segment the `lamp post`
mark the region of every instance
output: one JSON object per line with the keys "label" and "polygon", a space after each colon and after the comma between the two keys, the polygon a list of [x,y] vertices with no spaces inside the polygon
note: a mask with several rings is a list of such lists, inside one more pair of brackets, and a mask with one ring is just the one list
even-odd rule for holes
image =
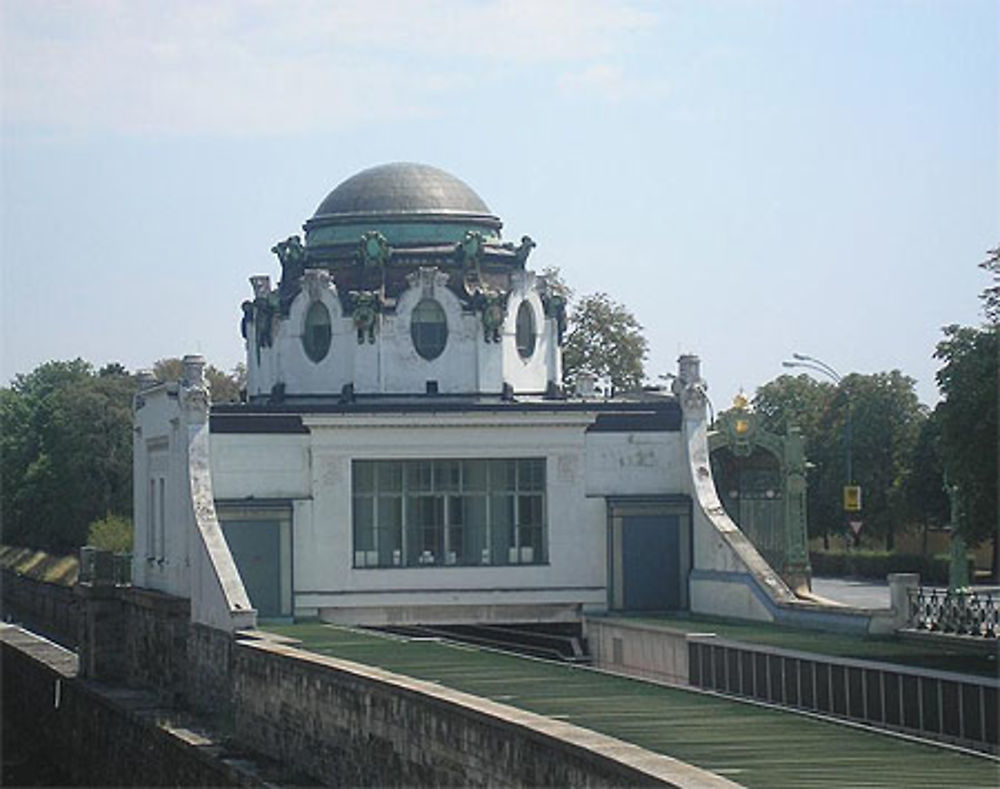
{"label": "lamp post", "polygon": [[[799,353],[792,353],[793,361],[783,361],[782,366],[789,368],[800,368],[822,374],[831,379],[840,388],[844,379],[836,369],[818,358]],[[849,390],[845,386],[843,389],[847,406],[845,425],[845,467],[846,475],[844,508],[847,510],[846,489],[854,486],[852,464],[852,404]],[[860,495],[857,502],[857,508],[860,509]]]}

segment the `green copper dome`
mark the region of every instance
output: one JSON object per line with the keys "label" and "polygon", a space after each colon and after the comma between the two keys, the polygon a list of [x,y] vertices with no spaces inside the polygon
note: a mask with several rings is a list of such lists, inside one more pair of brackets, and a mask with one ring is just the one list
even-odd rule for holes
{"label": "green copper dome", "polygon": [[479,230],[485,237],[498,239],[501,223],[475,191],[458,178],[437,168],[418,163],[390,163],[366,169],[345,180],[329,193],[305,225],[307,246],[356,242],[362,232],[378,229],[392,244],[408,244],[458,242],[467,230]]}
{"label": "green copper dome", "polygon": [[326,197],[315,213],[316,218],[323,215],[392,214],[467,214],[490,215],[490,210],[481,198],[467,185],[459,179],[439,169],[427,165],[412,163],[391,163],[367,169],[345,180]]}

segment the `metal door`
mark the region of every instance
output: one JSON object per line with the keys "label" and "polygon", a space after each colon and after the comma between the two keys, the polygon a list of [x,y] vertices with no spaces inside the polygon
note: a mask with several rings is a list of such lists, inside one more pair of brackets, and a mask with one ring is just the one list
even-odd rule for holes
{"label": "metal door", "polygon": [[629,515],[622,518],[623,601],[625,610],[636,611],[658,611],[675,610],[682,607],[679,572],[681,565],[679,531],[679,517],[675,515]]}
{"label": "metal door", "polygon": [[281,616],[280,583],[280,522],[276,520],[255,520],[226,520],[222,522],[223,532],[251,602],[262,618]]}

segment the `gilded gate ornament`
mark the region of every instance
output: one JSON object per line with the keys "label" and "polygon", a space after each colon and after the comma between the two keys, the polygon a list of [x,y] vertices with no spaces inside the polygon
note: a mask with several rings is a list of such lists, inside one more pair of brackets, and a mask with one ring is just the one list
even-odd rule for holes
{"label": "gilded gate ornament", "polygon": [[[754,413],[746,396],[741,392],[734,398],[732,408],[720,415],[709,438],[710,451],[727,450],[736,459],[739,483],[725,478],[720,469],[716,477],[717,485],[732,485],[732,489],[721,486],[719,493],[726,508],[758,549],[769,556],[788,584],[795,589],[808,584],[810,573],[808,555],[806,510],[807,470],[803,436],[797,427],[789,427],[785,436],[770,433],[761,426],[760,417]],[[774,477],[763,497],[753,486],[762,478],[761,457],[772,458]],[[758,523],[761,507],[773,507],[775,533],[767,532],[768,517]],[[743,516],[748,522],[739,522]],[[769,489],[775,482],[778,487]]]}

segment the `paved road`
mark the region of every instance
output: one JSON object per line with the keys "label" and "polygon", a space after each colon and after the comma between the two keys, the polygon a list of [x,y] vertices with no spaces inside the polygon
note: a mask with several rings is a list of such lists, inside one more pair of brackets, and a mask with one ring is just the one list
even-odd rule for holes
{"label": "paved road", "polygon": [[820,596],[846,605],[863,608],[889,608],[890,604],[889,588],[887,583],[867,580],[854,580],[850,579],[814,577],[812,581],[812,592]]}

